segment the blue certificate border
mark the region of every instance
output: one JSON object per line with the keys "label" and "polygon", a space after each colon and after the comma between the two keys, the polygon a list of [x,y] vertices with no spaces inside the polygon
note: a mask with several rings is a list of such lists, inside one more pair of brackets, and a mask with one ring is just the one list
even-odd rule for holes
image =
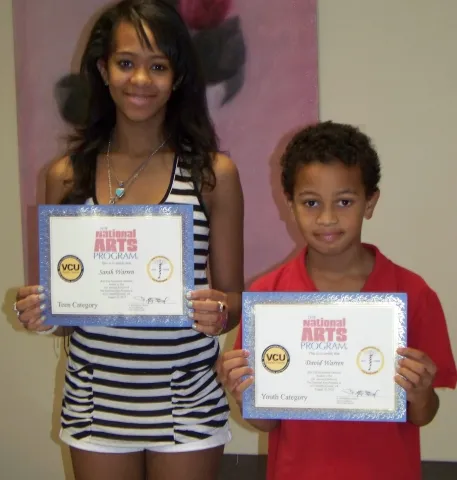
{"label": "blue certificate border", "polygon": [[155,316],[141,315],[83,315],[51,314],[51,268],[50,253],[51,249],[50,232],[50,222],[52,217],[99,216],[127,216],[182,216],[183,240],[182,251],[183,263],[184,296],[194,288],[194,244],[193,221],[193,207],[189,205],[98,205],[86,204],[84,205],[39,205],[38,210],[40,284],[44,287],[46,296],[44,313],[46,317],[45,324],[52,325],[75,326],[113,326],[136,327],[191,327],[193,322],[188,315],[190,311],[187,305],[187,299],[183,298],[184,315],[169,316],[159,315]]}
{"label": "blue certificate border", "polygon": [[[407,347],[407,295],[403,293],[327,293],[320,292],[310,293],[274,292],[244,292],[243,296],[242,337],[242,348],[250,352],[248,359],[249,367],[255,370],[255,305],[262,304],[347,304],[395,303],[398,307],[397,335],[394,341],[394,348]],[[242,414],[245,419],[314,420],[353,421],[386,422],[405,422],[407,417],[406,396],[406,390],[395,384],[396,406],[394,411],[387,411],[336,409],[317,409],[267,408],[255,406],[255,382],[243,394],[243,405]],[[401,358],[398,354],[397,361]]]}

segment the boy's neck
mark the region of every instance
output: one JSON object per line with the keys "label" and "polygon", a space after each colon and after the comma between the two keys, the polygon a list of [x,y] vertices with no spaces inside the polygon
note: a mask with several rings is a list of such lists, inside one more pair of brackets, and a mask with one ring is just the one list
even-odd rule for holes
{"label": "boy's neck", "polygon": [[374,260],[372,255],[361,243],[356,244],[351,247],[344,252],[338,255],[324,255],[312,249],[308,249],[305,262],[308,272],[312,277],[312,272],[316,272],[322,275],[333,277],[342,277],[347,275],[362,274],[372,269]]}

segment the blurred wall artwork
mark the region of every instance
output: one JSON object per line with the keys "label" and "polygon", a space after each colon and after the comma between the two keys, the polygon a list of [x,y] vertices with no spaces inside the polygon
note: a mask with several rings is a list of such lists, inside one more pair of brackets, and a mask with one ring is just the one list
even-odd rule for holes
{"label": "blurred wall artwork", "polygon": [[241,20],[238,14],[232,15],[234,0],[169,0],[180,12],[193,35],[194,44],[199,54],[208,86],[223,85],[224,93],[221,101],[222,105],[229,102],[243,87],[246,56],[246,46],[241,25]]}
{"label": "blurred wall artwork", "polygon": [[[247,281],[289,256],[295,247],[294,234],[289,224],[280,186],[278,160],[287,140],[295,129],[318,120],[317,35],[317,0],[168,0],[179,10],[189,28],[201,60],[207,85],[209,107],[224,151],[238,164],[245,197],[245,257]],[[54,88],[59,79],[78,68],[77,60],[95,15],[107,4],[106,0],[41,0],[37,2],[14,0],[14,16],[21,194],[26,272],[29,283],[37,280],[37,248],[36,205],[44,201],[44,171],[51,160],[64,153],[65,145],[61,140],[66,128],[57,108]]]}

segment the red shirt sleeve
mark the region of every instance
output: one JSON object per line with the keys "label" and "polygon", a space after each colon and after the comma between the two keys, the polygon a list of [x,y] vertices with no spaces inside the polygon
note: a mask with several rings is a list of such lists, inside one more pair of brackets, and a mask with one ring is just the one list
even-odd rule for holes
{"label": "red shirt sleeve", "polygon": [[[257,279],[257,280],[253,282],[248,291],[253,292],[270,291],[271,289],[270,281],[269,280],[271,276],[267,275]],[[242,319],[241,319],[238,330],[235,342],[233,346],[232,350],[238,350],[242,348]]]}
{"label": "red shirt sleeve", "polygon": [[237,334],[232,350],[240,350],[242,345],[242,323],[240,320],[240,322]]}
{"label": "red shirt sleeve", "polygon": [[419,317],[420,332],[417,339],[418,343],[417,348],[428,355],[435,364],[437,368],[437,372],[433,386],[436,388],[450,388],[455,389],[457,382],[457,372],[447,327],[445,316],[439,299],[436,293],[430,288],[420,296],[421,300],[416,313]]}

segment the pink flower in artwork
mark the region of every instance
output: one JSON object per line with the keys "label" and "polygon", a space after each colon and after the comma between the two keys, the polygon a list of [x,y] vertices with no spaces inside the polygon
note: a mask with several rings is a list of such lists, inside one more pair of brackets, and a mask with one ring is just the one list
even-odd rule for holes
{"label": "pink flower in artwork", "polygon": [[191,29],[198,30],[213,28],[217,27],[225,20],[232,5],[232,0],[180,0],[179,5],[180,12],[186,23]]}

